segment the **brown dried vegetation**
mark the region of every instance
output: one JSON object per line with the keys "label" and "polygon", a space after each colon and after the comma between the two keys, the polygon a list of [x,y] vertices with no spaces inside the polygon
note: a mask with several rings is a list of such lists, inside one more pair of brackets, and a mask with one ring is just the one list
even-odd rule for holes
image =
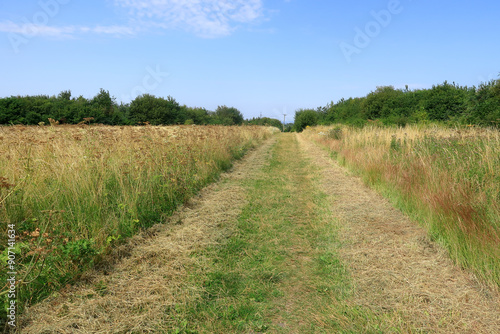
{"label": "brown dried vegetation", "polygon": [[[46,297],[53,289],[64,285],[85,272],[117,245],[140,230],[164,221],[179,206],[209,183],[214,181],[222,171],[230,167],[233,160],[242,156],[246,150],[258,144],[274,132],[270,128],[262,127],[182,126],[161,127],[151,126],[138,127],[84,126],[59,125],[55,126],[12,126],[0,127],[0,219],[2,230],[6,230],[8,224],[15,224],[18,277],[19,305],[38,301]],[[1,233],[0,240],[3,252],[7,244],[6,233]],[[4,278],[5,267],[1,273]]]}
{"label": "brown dried vegetation", "polygon": [[367,183],[381,189],[401,207],[418,219],[428,230],[432,238],[441,242],[448,250],[452,258],[465,267],[473,269],[479,276],[497,286],[500,281],[500,132],[496,129],[487,129],[471,127],[463,129],[448,129],[434,126],[395,128],[369,127],[358,129],[344,126],[335,128],[343,134],[339,139],[333,139],[329,134],[332,129],[324,127],[311,128],[304,133],[329,147],[337,156],[340,161],[360,173]]}

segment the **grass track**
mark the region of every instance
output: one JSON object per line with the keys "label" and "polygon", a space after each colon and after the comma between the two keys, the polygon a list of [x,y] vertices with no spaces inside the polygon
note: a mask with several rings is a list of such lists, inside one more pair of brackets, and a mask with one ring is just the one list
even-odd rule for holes
{"label": "grass track", "polygon": [[300,152],[294,134],[281,135],[271,154],[271,159],[256,179],[245,181],[249,202],[242,212],[232,236],[222,245],[211,248],[197,255],[212,258],[209,271],[198,270],[190,279],[202,283],[202,293],[196,302],[179,309],[177,329],[172,332],[192,333],[196,332],[213,333],[254,332],[299,333],[338,333],[381,332],[381,322],[367,309],[350,305],[348,301],[351,293],[351,283],[349,275],[337,254],[339,242],[336,236],[337,222],[328,218],[327,196],[318,190],[314,169]]}
{"label": "grass track", "polygon": [[62,293],[33,307],[23,321],[29,333],[74,333],[76,327],[82,332],[151,333],[486,333],[494,333],[498,326],[499,294],[489,294],[446,259],[424,238],[426,234],[379,196],[361,184],[359,180],[345,175],[345,170],[334,164],[325,152],[301,135],[280,134],[251,153],[219,182],[203,190],[199,197],[176,213],[169,224],[163,225],[134,247],[130,257],[125,259],[108,274],[95,276],[93,282]]}

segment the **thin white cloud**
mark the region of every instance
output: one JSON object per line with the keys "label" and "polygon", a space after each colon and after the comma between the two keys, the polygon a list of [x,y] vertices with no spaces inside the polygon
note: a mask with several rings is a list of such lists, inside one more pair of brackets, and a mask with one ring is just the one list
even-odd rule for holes
{"label": "thin white cloud", "polygon": [[129,25],[117,25],[77,26],[71,25],[65,26],[37,25],[30,23],[17,23],[10,21],[0,21],[0,32],[17,34],[27,38],[36,37],[73,38],[82,34],[101,34],[117,36],[132,36],[142,31],[153,29],[182,29],[201,37],[209,38],[227,36],[240,26],[261,19],[263,15],[263,9],[262,0],[159,0],[114,0],[115,5],[126,10],[130,19]]}
{"label": "thin white cloud", "polygon": [[71,38],[80,33],[90,33],[114,35],[122,36],[125,35],[134,35],[135,31],[131,28],[126,26],[97,26],[93,27],[81,26],[60,26],[38,25],[27,23],[18,24],[11,21],[0,22],[0,32],[19,34],[25,37],[44,37],[67,38]]}
{"label": "thin white cloud", "polygon": [[115,5],[127,10],[132,19],[144,27],[159,27],[165,29],[183,29],[202,37],[218,37],[228,35],[234,31],[239,25],[253,22],[262,17],[262,0],[249,0],[245,1],[241,0],[183,0],[114,0]]}
{"label": "thin white cloud", "polygon": [[0,31],[2,32],[19,34],[28,37],[42,36],[55,37],[70,37],[72,33],[74,33],[76,29],[72,26],[59,27],[55,27],[44,25],[38,25],[25,23],[21,24],[18,24],[11,21],[4,21],[0,23]]}

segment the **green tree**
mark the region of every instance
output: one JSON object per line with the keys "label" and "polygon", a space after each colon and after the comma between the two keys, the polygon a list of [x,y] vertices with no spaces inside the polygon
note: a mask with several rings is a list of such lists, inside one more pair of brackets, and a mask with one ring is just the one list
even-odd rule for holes
{"label": "green tree", "polygon": [[319,116],[317,111],[313,109],[300,109],[296,111],[294,124],[296,132],[300,132],[308,126],[314,126],[318,124],[318,122]]}
{"label": "green tree", "polygon": [[210,116],[209,111],[204,108],[194,107],[188,107],[184,105],[183,108],[185,109],[186,119],[186,120],[190,120],[195,124],[201,125],[205,125],[210,123]]}
{"label": "green tree", "polygon": [[240,125],[243,123],[244,119],[242,113],[237,109],[233,107],[228,107],[224,105],[222,106],[218,106],[218,107],[215,112],[215,117],[216,121],[218,124],[227,125]]}
{"label": "green tree", "polygon": [[101,88],[99,93],[91,100],[92,112],[92,116],[99,122],[110,124],[113,115],[114,109],[114,99],[110,96],[109,92]]}
{"label": "green tree", "polygon": [[134,99],[130,105],[129,113],[131,122],[134,124],[138,124],[148,122],[153,125],[167,125],[176,124],[180,120],[179,116],[181,109],[180,105],[172,97],[168,96],[166,99],[148,94],[144,94]]}
{"label": "green tree", "polygon": [[364,124],[366,119],[365,115],[362,111],[362,106],[365,98],[353,98],[345,99],[343,98],[335,104],[332,101],[327,107],[325,118],[327,123],[338,123],[338,122],[351,124],[355,125]]}
{"label": "green tree", "polygon": [[252,118],[252,119],[245,122],[245,124],[252,125],[272,126],[276,127],[281,130],[283,129],[283,125],[281,121],[274,119],[266,117],[261,117],[257,118]]}
{"label": "green tree", "polygon": [[397,90],[392,86],[378,86],[375,91],[368,94],[364,100],[362,106],[365,114],[365,118],[373,120],[381,118],[387,118],[392,114],[394,109],[398,106],[398,98],[404,94],[401,90]]}
{"label": "green tree", "polygon": [[59,95],[58,94],[58,99],[61,100],[70,101],[71,99],[71,90],[66,90],[68,91],[61,91]]}
{"label": "green tree", "polygon": [[442,84],[434,85],[431,90],[427,90],[421,103],[431,120],[442,121],[447,121],[454,117],[458,117],[466,113],[468,100],[470,96],[468,88],[455,85],[455,83],[450,84],[446,81]]}
{"label": "green tree", "polygon": [[463,118],[463,121],[470,124],[475,124],[500,127],[500,79],[496,80],[493,80],[487,83],[483,83],[479,86],[470,99],[468,108]]}

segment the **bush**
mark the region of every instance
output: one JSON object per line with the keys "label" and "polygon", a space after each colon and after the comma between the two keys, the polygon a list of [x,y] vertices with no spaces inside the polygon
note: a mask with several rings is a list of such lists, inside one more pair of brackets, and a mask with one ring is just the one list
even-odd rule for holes
{"label": "bush", "polygon": [[307,126],[314,126],[318,124],[318,114],[315,110],[311,109],[304,109],[306,110],[300,109],[302,110],[297,111],[295,115],[295,129],[298,133],[299,132],[303,131]]}
{"label": "bush", "polygon": [[302,131],[305,127],[319,124],[324,125],[339,123],[346,124],[357,127],[362,127],[369,123],[379,122],[385,125],[395,125],[403,127],[409,124],[436,122],[443,124],[455,125],[458,123],[500,127],[500,78],[473,88],[446,82],[434,86],[430,89],[410,90],[406,87],[405,89],[396,89],[392,86],[382,86],[371,92],[366,97],[358,98],[341,99],[336,103],[332,102],[325,107],[305,110],[301,109],[297,111],[294,127],[297,131]]}

